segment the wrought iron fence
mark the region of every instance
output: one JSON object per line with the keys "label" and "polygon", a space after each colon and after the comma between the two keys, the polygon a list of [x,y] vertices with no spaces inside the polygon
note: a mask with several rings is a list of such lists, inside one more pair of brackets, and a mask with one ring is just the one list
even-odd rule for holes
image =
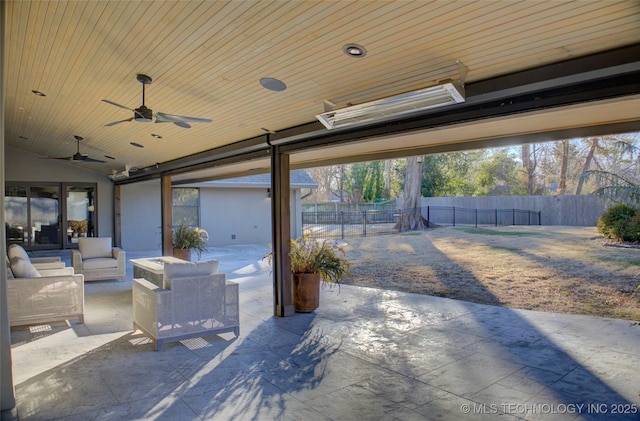
{"label": "wrought iron fence", "polygon": [[427,227],[431,224],[444,225],[500,226],[513,225],[541,225],[541,211],[536,211],[513,209],[472,209],[456,207],[429,206],[424,208],[384,210],[342,211],[302,212],[302,219],[303,231],[311,237],[328,239],[362,237],[389,234],[397,234],[404,230],[399,222],[410,217],[411,214],[420,213]]}

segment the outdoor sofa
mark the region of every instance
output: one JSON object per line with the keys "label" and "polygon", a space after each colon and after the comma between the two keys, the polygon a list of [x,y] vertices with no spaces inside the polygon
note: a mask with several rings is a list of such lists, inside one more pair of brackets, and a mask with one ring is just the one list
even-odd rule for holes
{"label": "outdoor sofa", "polygon": [[[16,326],[77,319],[78,323],[84,323],[84,277],[80,274],[74,274],[73,267],[49,268],[38,267],[29,261],[19,256],[14,255],[7,265],[7,297],[10,326]],[[50,262],[45,264],[56,263]]]}

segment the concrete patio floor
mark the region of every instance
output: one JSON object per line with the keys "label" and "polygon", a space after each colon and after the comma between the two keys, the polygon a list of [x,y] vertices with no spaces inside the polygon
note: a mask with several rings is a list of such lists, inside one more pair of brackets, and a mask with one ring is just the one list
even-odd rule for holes
{"label": "concrete patio floor", "polygon": [[[632,321],[516,310],[421,295],[349,286],[322,290],[321,307],[313,313],[274,318],[271,269],[259,260],[267,248],[263,246],[235,246],[215,249],[201,258],[213,257],[221,260],[221,270],[240,285],[241,335],[236,339],[231,333],[167,344],[157,353],[148,339],[131,327],[131,264],[126,281],[90,281],[85,284],[86,311],[85,324],[63,323],[12,329],[13,371],[20,420],[417,420],[509,420],[640,419],[640,326]],[[127,259],[152,256],[151,252],[128,252]]]}

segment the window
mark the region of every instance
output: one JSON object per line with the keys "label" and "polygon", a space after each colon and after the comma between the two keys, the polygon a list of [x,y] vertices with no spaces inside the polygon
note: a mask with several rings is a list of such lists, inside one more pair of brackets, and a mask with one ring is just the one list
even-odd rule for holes
{"label": "window", "polygon": [[7,182],[5,186],[5,227],[7,244],[18,243],[29,249],[53,249],[77,247],[77,237],[82,236],[92,236],[97,235],[96,215],[97,211],[96,194],[97,185],[92,183]]}
{"label": "window", "polygon": [[196,188],[172,188],[172,225],[177,226],[184,224],[190,226],[200,226],[200,221],[199,207],[200,191]]}

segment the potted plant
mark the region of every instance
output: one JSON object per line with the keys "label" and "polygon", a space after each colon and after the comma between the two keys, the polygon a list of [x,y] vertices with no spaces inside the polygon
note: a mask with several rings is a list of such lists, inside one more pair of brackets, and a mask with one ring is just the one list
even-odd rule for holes
{"label": "potted plant", "polygon": [[[332,284],[338,284],[343,276],[350,276],[349,263],[344,256],[344,249],[328,239],[323,241],[312,239],[306,235],[299,239],[292,239],[289,254],[293,279],[293,301],[295,312],[311,312],[319,307],[320,288],[321,282]],[[272,251],[267,256],[271,263]]]}
{"label": "potted plant", "polygon": [[191,251],[195,249],[198,254],[198,258],[200,258],[202,252],[206,250],[206,246],[209,236],[206,230],[197,227],[191,228],[184,223],[174,230],[172,236],[173,256],[184,260],[191,261]]}

